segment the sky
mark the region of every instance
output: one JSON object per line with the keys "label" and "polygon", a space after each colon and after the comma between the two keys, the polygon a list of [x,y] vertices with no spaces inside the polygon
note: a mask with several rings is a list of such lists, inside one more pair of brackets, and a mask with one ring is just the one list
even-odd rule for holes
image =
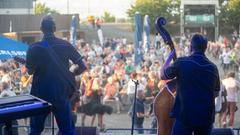
{"label": "sky", "polygon": [[45,3],[46,5],[47,6],[58,11],[59,12],[63,14],[66,14],[67,12],[67,4],[69,1],[69,13],[78,13],[80,17],[85,17],[89,15],[100,16],[104,13],[104,11],[110,12],[113,15],[118,18],[126,18],[127,16],[126,12],[134,2],[136,0],[37,0],[37,2]]}

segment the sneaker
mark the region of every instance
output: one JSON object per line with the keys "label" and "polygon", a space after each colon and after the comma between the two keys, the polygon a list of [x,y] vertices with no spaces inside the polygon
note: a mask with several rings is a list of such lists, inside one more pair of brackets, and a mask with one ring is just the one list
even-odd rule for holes
{"label": "sneaker", "polygon": [[99,129],[100,127],[100,132],[104,132],[105,130],[105,124],[101,125],[103,126],[98,125]]}

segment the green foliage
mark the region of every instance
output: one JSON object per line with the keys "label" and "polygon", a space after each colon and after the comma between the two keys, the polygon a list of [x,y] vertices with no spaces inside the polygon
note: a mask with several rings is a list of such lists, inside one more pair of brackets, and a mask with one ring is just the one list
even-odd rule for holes
{"label": "green foliage", "polygon": [[168,26],[171,27],[171,24],[176,24],[180,22],[180,8],[179,10],[180,4],[180,0],[176,0],[176,2],[175,4],[171,3],[175,0],[136,0],[136,4],[131,6],[131,7],[127,12],[127,13],[133,23],[133,21],[135,12],[137,12],[138,11],[141,15],[143,19],[145,15],[149,15],[149,16],[151,23],[151,30],[153,33],[155,29],[154,25],[155,19],[161,16],[165,17],[168,22]]}
{"label": "green foliage", "polygon": [[108,12],[104,12],[104,14],[101,18],[105,21],[103,22],[115,22],[116,18]]}
{"label": "green foliage", "polygon": [[236,30],[239,31],[240,19],[240,0],[229,0],[227,4],[223,6],[222,5],[220,16],[220,26],[230,26],[232,30]]}
{"label": "green foliage", "polygon": [[56,10],[52,9],[51,9],[44,4],[40,3],[37,3],[35,8],[34,9],[35,14],[41,14],[54,13],[58,13]]}

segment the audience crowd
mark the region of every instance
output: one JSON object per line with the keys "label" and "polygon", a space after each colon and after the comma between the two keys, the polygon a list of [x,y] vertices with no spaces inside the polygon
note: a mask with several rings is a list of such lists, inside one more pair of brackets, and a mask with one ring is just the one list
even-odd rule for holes
{"label": "audience crowd", "polygon": [[[98,118],[98,126],[102,129],[106,128],[103,119],[104,114],[121,113],[127,108],[128,115],[133,116],[132,107],[135,91],[135,83],[138,79],[137,91],[143,91],[136,96],[141,99],[146,98],[153,99],[161,85],[159,77],[161,67],[168,56],[171,50],[157,34],[156,39],[150,48],[147,52],[143,51],[142,61],[138,65],[134,65],[134,44],[127,42],[125,38],[105,39],[103,46],[96,43],[87,43],[83,41],[78,41],[76,48],[83,57],[87,65],[88,69],[82,76],[76,76],[76,79],[80,93],[79,100],[74,101],[79,103],[73,103],[73,114],[82,113],[92,116],[92,121],[91,125],[93,125],[95,120],[96,115]],[[234,112],[237,111],[237,103],[238,93],[240,86],[239,81],[240,49],[240,39],[229,40],[225,37],[220,36],[218,41],[209,43],[207,55],[215,61],[220,63],[220,68],[222,68],[223,73],[221,73],[222,84],[226,92],[226,104],[225,109],[218,113],[219,117],[220,126],[229,127],[234,127]],[[1,60],[0,65],[0,97],[13,96],[23,94],[28,94],[31,86],[31,77],[27,74],[25,66],[13,60]],[[189,39],[182,35],[178,40],[174,40],[178,57],[189,55]],[[143,109],[140,116],[133,114],[137,117],[150,117],[154,115]],[[145,107],[151,109],[152,100],[142,103]],[[86,125],[84,119],[81,121],[82,125]],[[74,65],[69,69],[74,72]],[[141,125],[137,125],[137,127],[141,127]],[[101,111],[98,110],[99,106]]]}

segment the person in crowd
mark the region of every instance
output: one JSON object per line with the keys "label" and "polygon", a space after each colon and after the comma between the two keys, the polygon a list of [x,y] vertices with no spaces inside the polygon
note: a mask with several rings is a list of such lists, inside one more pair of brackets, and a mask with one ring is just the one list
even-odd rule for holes
{"label": "person in crowd", "polygon": [[134,121],[134,127],[138,129],[138,131],[137,129],[138,134],[142,134],[145,132],[141,129],[143,128],[144,118],[147,117],[148,119],[149,115],[149,112],[145,112],[145,111],[144,107],[145,109],[144,103],[147,102],[151,101],[155,98],[153,97],[146,97],[145,94],[144,89],[140,88],[139,89],[138,91],[137,89],[136,98],[135,106]]}
{"label": "person in crowd", "polygon": [[220,128],[226,127],[225,120],[225,115],[227,112],[227,101],[226,96],[227,98],[227,92],[225,87],[221,82],[221,85],[218,97],[215,98],[215,110],[218,115],[218,124]]}
{"label": "person in crowd", "polygon": [[159,61],[153,61],[155,62],[151,65],[150,70],[156,73],[156,75],[157,75],[161,74],[159,73],[161,68],[161,65]]}
{"label": "person in crowd", "polygon": [[21,94],[29,94],[30,92],[32,77],[32,75],[28,75],[27,72],[27,70],[25,66],[22,66],[21,69],[21,75],[20,82]]}
{"label": "person in crowd", "polygon": [[97,29],[101,29],[101,25],[102,21],[100,18],[97,18],[95,23],[97,28]]}
{"label": "person in crowd", "polygon": [[92,116],[93,116],[91,123],[91,125],[93,125],[95,120],[95,115],[92,115],[94,114],[90,112],[88,108],[91,107],[89,104],[91,100],[92,93],[92,89],[93,79],[92,80],[90,71],[86,71],[82,76],[82,81],[80,87],[81,90],[80,91],[82,96],[81,97],[81,101],[80,105],[82,105],[77,108],[77,112],[82,112],[83,114],[81,124],[84,128],[85,124],[85,120],[87,115]]}
{"label": "person in crowd", "polygon": [[136,84],[134,84],[138,81],[137,78],[138,80],[137,75],[139,75],[135,72],[134,71],[131,75],[131,76],[127,85],[127,93],[130,103],[131,106],[130,107],[128,111],[128,113],[131,117],[132,114],[133,106],[132,106],[134,101],[135,91],[136,91],[140,90],[140,89],[144,90],[144,87],[140,82],[137,86],[137,90],[136,89]]}
{"label": "person in crowd", "polygon": [[108,80],[107,84],[105,86],[105,92],[104,92],[105,94],[103,100],[103,104],[107,103],[106,102],[106,101],[111,100],[113,100],[117,102],[117,113],[120,113],[121,105],[121,103],[119,97],[117,96],[118,94],[118,86],[116,82],[114,81],[113,77],[110,77],[106,80]]}
{"label": "person in crowd", "polygon": [[92,70],[91,74],[91,78],[90,79],[89,84],[87,87],[85,92],[88,92],[89,94],[89,99],[88,103],[84,104],[79,107],[78,108],[78,112],[81,112],[85,114],[93,117],[91,125],[93,126],[95,119],[96,114],[98,117],[98,126],[102,132],[105,128],[105,126],[103,123],[103,116],[105,113],[110,114],[111,114],[113,110],[112,107],[105,105],[104,106],[101,102],[101,98],[103,94],[102,88],[100,86],[100,82],[98,74],[97,75],[96,70]]}
{"label": "person in crowd", "polygon": [[181,33],[181,36],[179,42],[180,49],[183,49],[185,44],[186,38],[185,34],[183,33]]}
{"label": "person in crowd", "polygon": [[138,80],[140,85],[139,89],[145,88],[144,89],[145,91],[147,84],[147,76],[144,76],[141,71],[142,70],[139,71],[138,69],[137,74],[137,80]]}
{"label": "person in crowd", "polygon": [[8,82],[2,82],[1,85],[1,89],[0,98],[4,97],[15,96],[16,96],[16,93],[15,93],[11,90],[10,85]]}
{"label": "person in crowd", "polygon": [[103,60],[103,65],[101,71],[102,74],[105,74],[109,76],[111,74],[111,70],[109,64],[107,60],[105,60],[104,62]]}
{"label": "person in crowd", "polygon": [[148,77],[147,84],[145,89],[146,93],[146,97],[148,97],[152,96],[152,92],[153,93],[156,91],[158,91],[158,86],[159,80],[155,72],[153,71],[152,71],[148,73]]}
{"label": "person in crowd", "polygon": [[157,50],[160,49],[161,43],[161,38],[159,33],[156,33],[155,38],[155,47]]}
{"label": "person in crowd", "polygon": [[131,59],[128,59],[126,62],[125,67],[126,75],[128,75],[128,76],[134,71],[134,67],[133,63]]}
{"label": "person in crowd", "polygon": [[[15,96],[17,96],[15,95],[17,94],[12,91],[8,82],[3,82],[1,83],[0,84],[0,98]],[[0,128],[1,130],[0,135],[4,135],[8,133],[5,132],[7,132],[5,128],[4,129],[4,124],[2,123],[0,123]],[[12,133],[15,135],[18,135],[18,127],[17,129],[16,127],[12,129]],[[17,126],[18,124],[17,120],[13,120],[12,123],[13,125]],[[5,130],[2,130],[3,129]]]}
{"label": "person in crowd", "polygon": [[165,50],[163,54],[163,62],[165,62],[166,61],[168,57],[170,52],[170,48],[167,46],[165,46]]}
{"label": "person in crowd", "polygon": [[2,82],[6,82],[10,84],[11,83],[11,79],[9,74],[8,71],[7,67],[3,66],[4,67],[0,67],[0,74],[1,78],[0,80],[1,84]]}
{"label": "person in crowd", "polygon": [[[74,135],[75,133],[75,128],[72,117],[71,112],[71,108],[70,99],[76,90],[75,79],[73,75],[69,70],[69,60],[78,65],[78,74],[82,73],[87,69],[83,61],[82,62],[82,57],[72,45],[66,41],[55,37],[54,33],[56,29],[55,22],[50,14],[42,18],[41,25],[41,30],[44,34],[42,41],[36,42],[31,45],[30,46],[27,52],[26,62],[26,66],[30,75],[33,75],[33,78],[31,90],[31,94],[44,100],[51,103],[53,106],[52,112],[54,115],[61,134]],[[48,114],[31,117],[30,124],[31,128],[30,135],[40,135],[44,128],[44,122]]]}
{"label": "person in crowd", "polygon": [[135,116],[134,123],[134,127],[139,129],[137,130],[138,134],[142,134],[145,132],[141,129],[143,128],[144,119],[145,117],[149,117],[149,116],[146,112],[145,114],[144,105],[145,94],[143,90],[138,90],[137,93],[135,107],[135,111],[134,118]]}
{"label": "person in crowd", "polygon": [[225,76],[228,71],[230,67],[231,61],[231,52],[230,48],[225,48],[220,56],[220,59],[222,59],[223,65],[223,69]]}
{"label": "person in crowd", "polygon": [[127,45],[127,38],[123,36],[122,39],[122,43],[123,45]]}
{"label": "person in crowd", "polygon": [[238,51],[240,51],[236,48],[238,47],[236,47],[232,49],[231,60],[231,69],[233,69],[233,71],[238,72],[239,66],[240,62],[239,64],[240,60],[239,62],[240,59],[239,58],[240,55]]}
{"label": "person in crowd", "polygon": [[142,75],[147,78],[148,76],[149,71],[150,73],[150,69],[148,64],[144,64],[141,70],[142,71]]}
{"label": "person in crowd", "polygon": [[190,47],[191,55],[187,57],[178,58],[174,63],[170,65],[171,60],[172,60],[175,53],[175,49],[171,52],[163,67],[161,71],[161,79],[166,80],[172,79],[176,78],[177,91],[175,101],[171,113],[171,117],[176,119],[172,131],[172,135],[192,135],[192,133],[197,134],[206,135],[210,135],[212,130],[215,117],[215,107],[214,98],[218,95],[220,88],[220,83],[218,71],[217,66],[212,63],[204,54],[207,48],[208,40],[200,34],[196,34],[192,36]]}
{"label": "person in crowd", "polygon": [[96,53],[96,56],[100,56],[103,52],[102,47],[98,44],[97,44],[94,49]]}
{"label": "person in crowd", "polygon": [[[240,88],[240,82],[236,80],[235,73],[236,72],[230,72],[227,74],[227,78],[222,80],[222,82],[226,89],[227,93],[227,98],[226,96],[227,102],[227,111],[225,111],[225,113],[223,117],[223,127],[229,126],[227,127],[233,128],[234,125],[235,113],[237,109],[237,106],[236,106],[238,99],[238,92]],[[228,115],[229,117],[229,123],[227,123],[226,118]]]}

